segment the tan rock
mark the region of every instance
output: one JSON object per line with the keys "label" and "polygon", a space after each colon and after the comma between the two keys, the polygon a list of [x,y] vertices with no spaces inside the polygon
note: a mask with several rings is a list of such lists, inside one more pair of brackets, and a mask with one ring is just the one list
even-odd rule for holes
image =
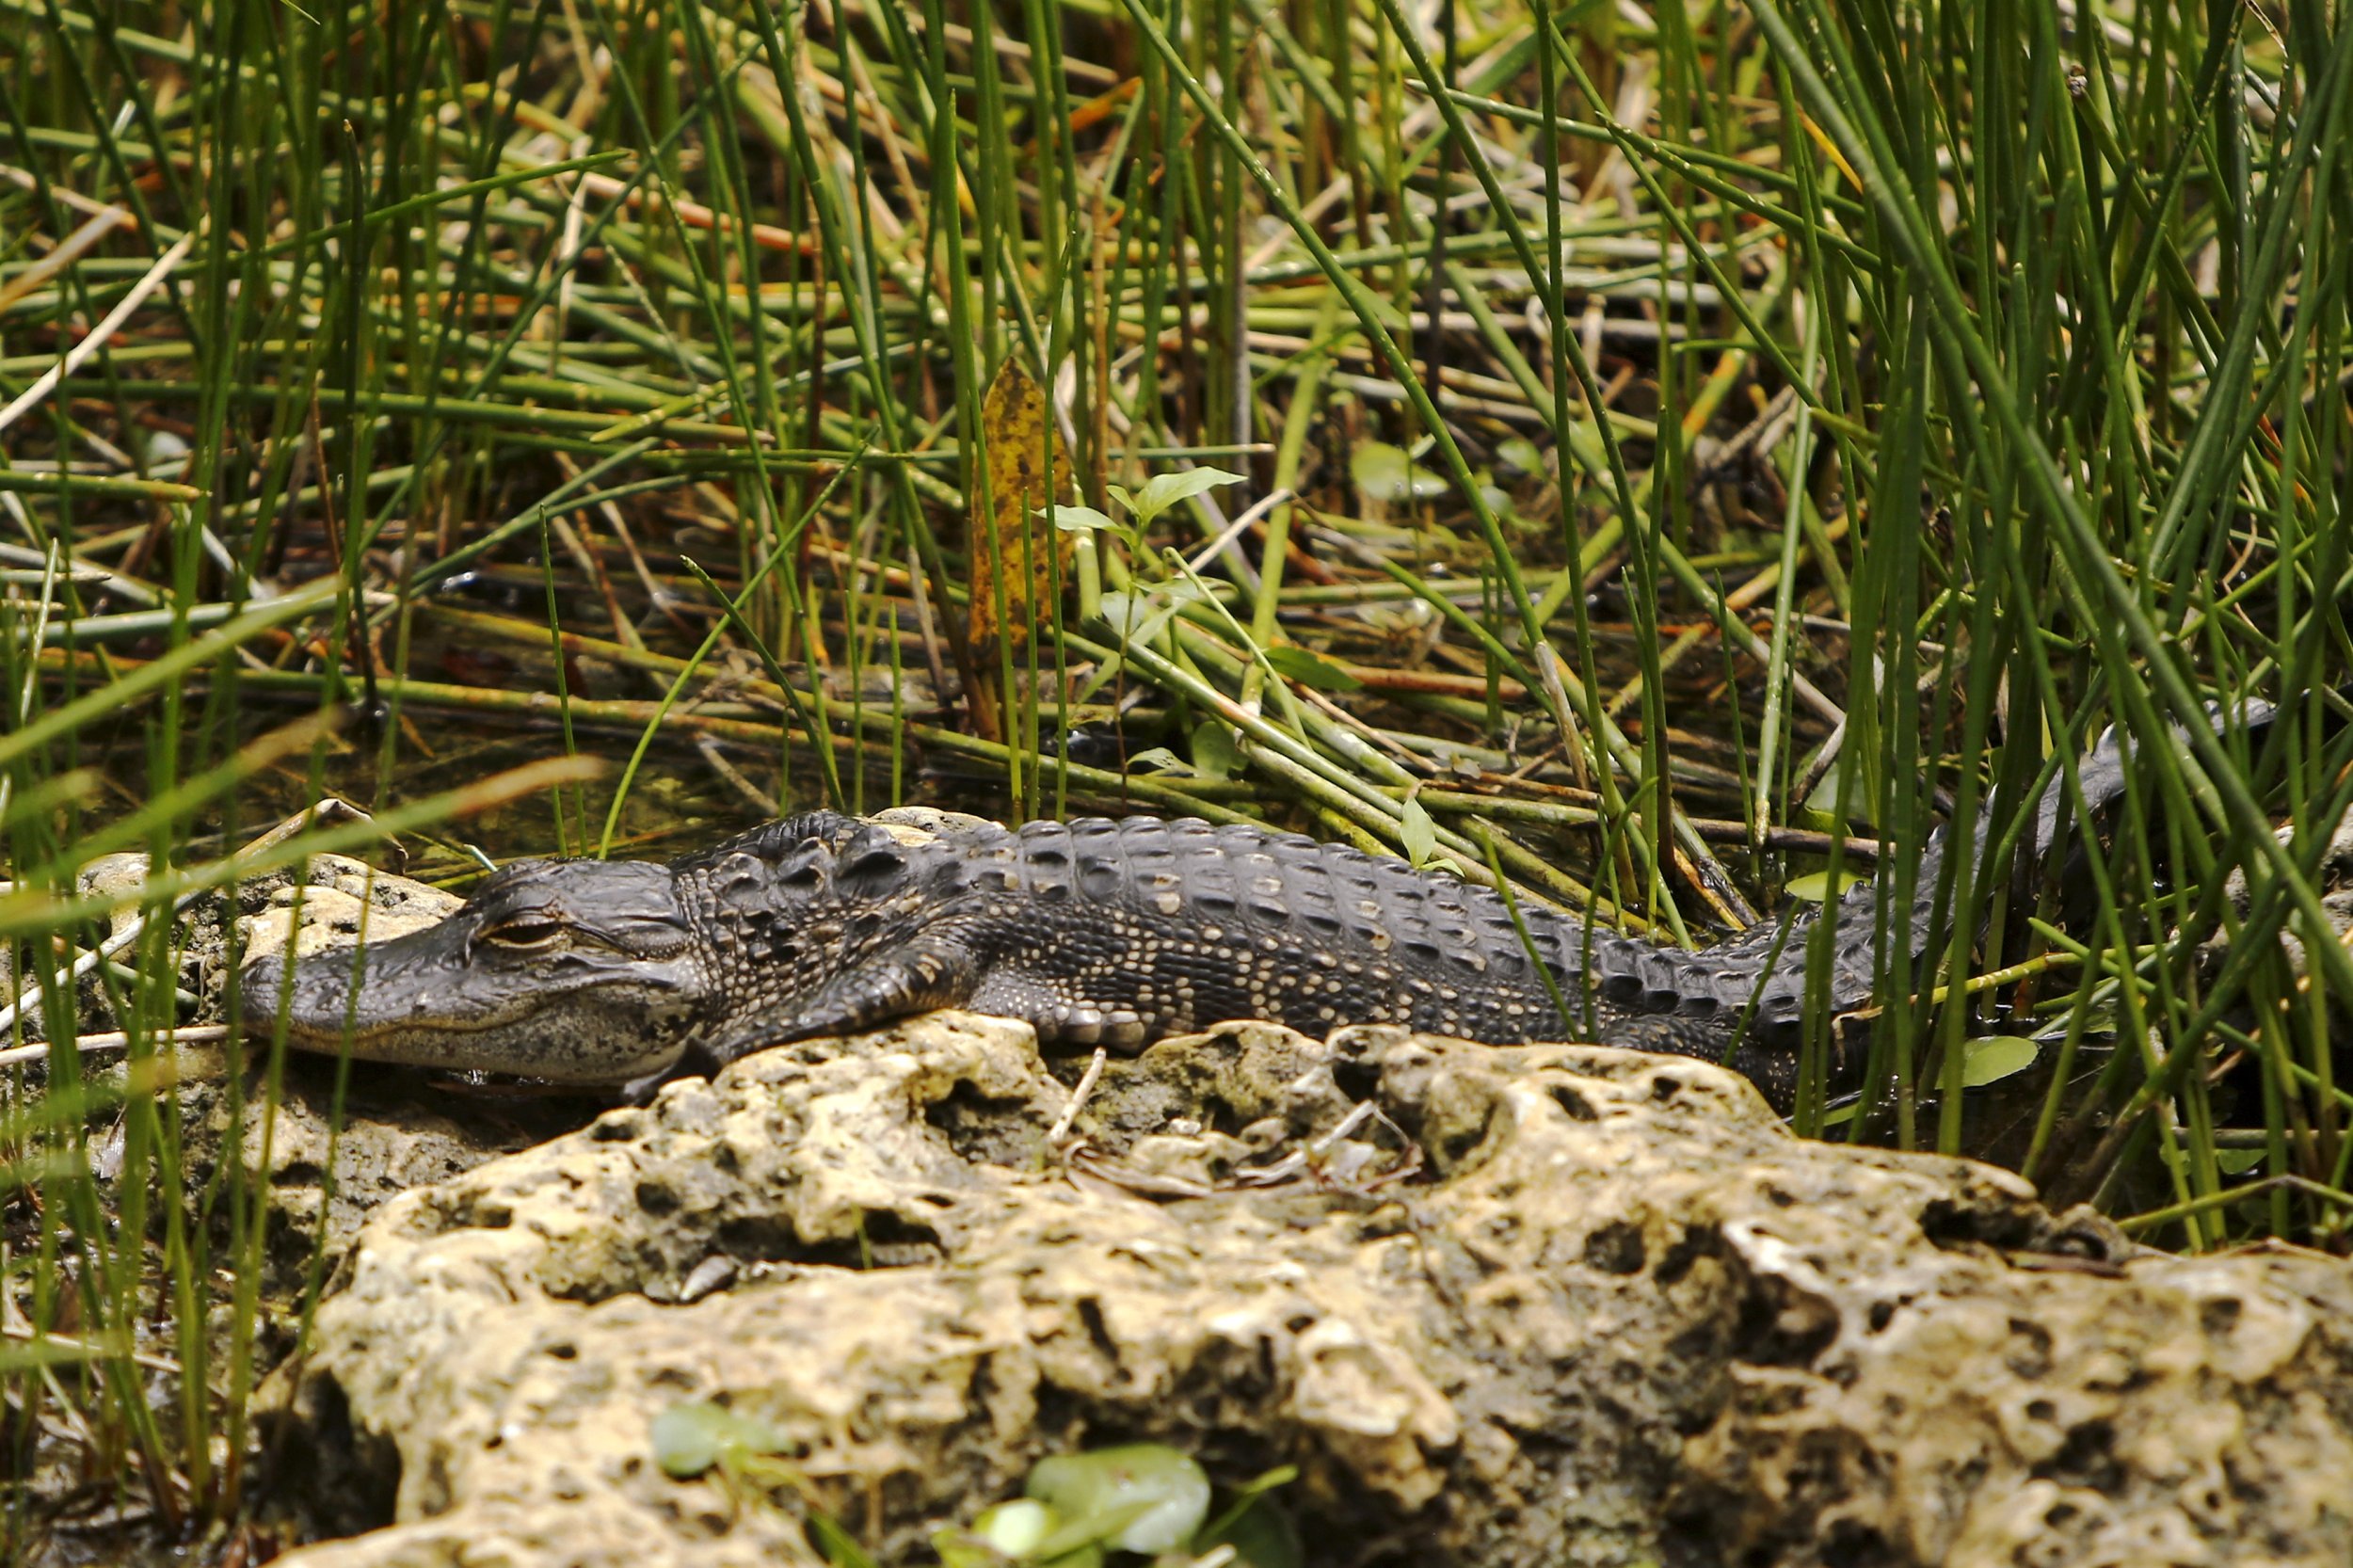
{"label": "tan rock", "polygon": [[[659,1471],[648,1429],[672,1404],[712,1399],[775,1425],[823,1506],[887,1561],[920,1558],[928,1530],[1015,1493],[1036,1458],[1128,1440],[1175,1443],[1228,1483],[1287,1462],[1303,1472],[1282,1494],[1321,1561],[1361,1555],[1426,1562],[2342,1563],[2353,1555],[2353,1270],[2301,1252],[2185,1259],[2136,1249],[2095,1217],[2048,1215],[2018,1178],[1971,1162],[1800,1142],[1740,1079],[1704,1064],[1589,1048],[1496,1049],[1366,1029],[1327,1047],[1265,1025],[1231,1026],[1115,1066],[1078,1126],[1096,1145],[1058,1154],[1043,1139],[1066,1100],[1022,1026],[946,1013],[872,1036],[771,1050],[568,1136],[392,1200],[355,1245],[298,1384],[279,1387],[315,1494],[388,1496],[392,1527],[286,1558],[302,1568],[466,1564],[745,1564],[812,1560],[792,1513]],[[1156,1180],[1189,1137],[1214,1196],[1156,1203],[1121,1188],[1126,1157],[1149,1137]],[[1427,1154],[1420,1178],[1378,1184],[1403,1152],[1370,1132],[1327,1138],[1362,1096]],[[1348,1185],[1232,1186],[1307,1148]]]}
{"label": "tan rock", "polygon": [[464,903],[460,896],[410,879],[380,872],[349,857],[321,854],[307,861],[300,883],[289,879],[271,886],[267,908],[237,920],[246,962],[283,950],[291,937],[297,955],[354,945],[363,936],[381,942],[438,923]]}

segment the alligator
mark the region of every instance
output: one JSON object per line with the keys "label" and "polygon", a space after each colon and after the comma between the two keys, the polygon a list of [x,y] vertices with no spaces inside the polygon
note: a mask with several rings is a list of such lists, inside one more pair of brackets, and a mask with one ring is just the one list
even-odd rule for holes
{"label": "alligator", "polygon": [[[415,1066],[498,1072],[571,1085],[628,1085],[632,1098],[773,1045],[858,1032],[933,1008],[960,1007],[1030,1021],[1048,1045],[1131,1048],[1228,1019],[1268,1018],[1320,1036],[1345,1025],[1383,1023],[1496,1044],[1577,1039],[1715,1059],[1749,1075],[1778,1106],[1792,1100],[1807,1010],[1811,927],[1834,910],[1825,1004],[1836,1016],[1871,1001],[1880,926],[1925,954],[1947,834],[1940,828],[1924,847],[1912,910],[1883,923],[1877,881],[1700,952],[1665,947],[1436,872],[1255,825],[1142,817],[1002,824],[920,809],[866,819],[824,810],[791,816],[672,863],[525,860],[499,869],[443,923],[359,950],[257,959],[242,980],[248,1027],[266,1032],[282,1015],[292,1046]],[[2122,792],[2127,753],[2110,734],[2083,760],[2078,778],[2095,810]],[[2064,796],[2056,779],[2039,803],[2030,853],[2052,842]]]}

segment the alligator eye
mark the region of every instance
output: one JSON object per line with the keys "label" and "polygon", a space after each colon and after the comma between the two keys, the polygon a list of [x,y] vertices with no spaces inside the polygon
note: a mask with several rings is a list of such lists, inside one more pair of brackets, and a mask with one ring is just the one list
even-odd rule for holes
{"label": "alligator eye", "polygon": [[552,947],[566,936],[566,927],[560,922],[540,918],[521,917],[502,922],[481,934],[484,940],[513,950],[529,951]]}

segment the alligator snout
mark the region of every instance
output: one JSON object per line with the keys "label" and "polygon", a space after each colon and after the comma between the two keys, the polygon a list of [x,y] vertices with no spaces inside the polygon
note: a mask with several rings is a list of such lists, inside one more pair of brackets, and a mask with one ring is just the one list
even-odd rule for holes
{"label": "alligator snout", "polygon": [[289,956],[284,952],[270,953],[249,961],[241,972],[239,1016],[248,1032],[261,1038],[277,1026],[282,1006],[291,1042],[299,1048],[334,1050],[352,1017],[354,950],[346,946],[292,959],[293,984],[288,985]]}

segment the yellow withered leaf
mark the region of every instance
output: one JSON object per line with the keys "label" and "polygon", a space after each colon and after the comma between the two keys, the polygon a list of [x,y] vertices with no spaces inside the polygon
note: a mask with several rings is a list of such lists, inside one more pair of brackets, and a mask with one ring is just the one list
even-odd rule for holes
{"label": "yellow withered leaf", "polygon": [[[982,423],[987,458],[986,483],[973,486],[969,537],[971,576],[968,644],[977,681],[975,715],[984,732],[996,732],[994,697],[1005,652],[1023,649],[1059,579],[1068,580],[1072,537],[1038,513],[1074,499],[1070,459],[1053,423],[1045,393],[1016,360],[1007,359],[995,376],[983,401]],[[1049,456],[1054,494],[1048,494]]]}

